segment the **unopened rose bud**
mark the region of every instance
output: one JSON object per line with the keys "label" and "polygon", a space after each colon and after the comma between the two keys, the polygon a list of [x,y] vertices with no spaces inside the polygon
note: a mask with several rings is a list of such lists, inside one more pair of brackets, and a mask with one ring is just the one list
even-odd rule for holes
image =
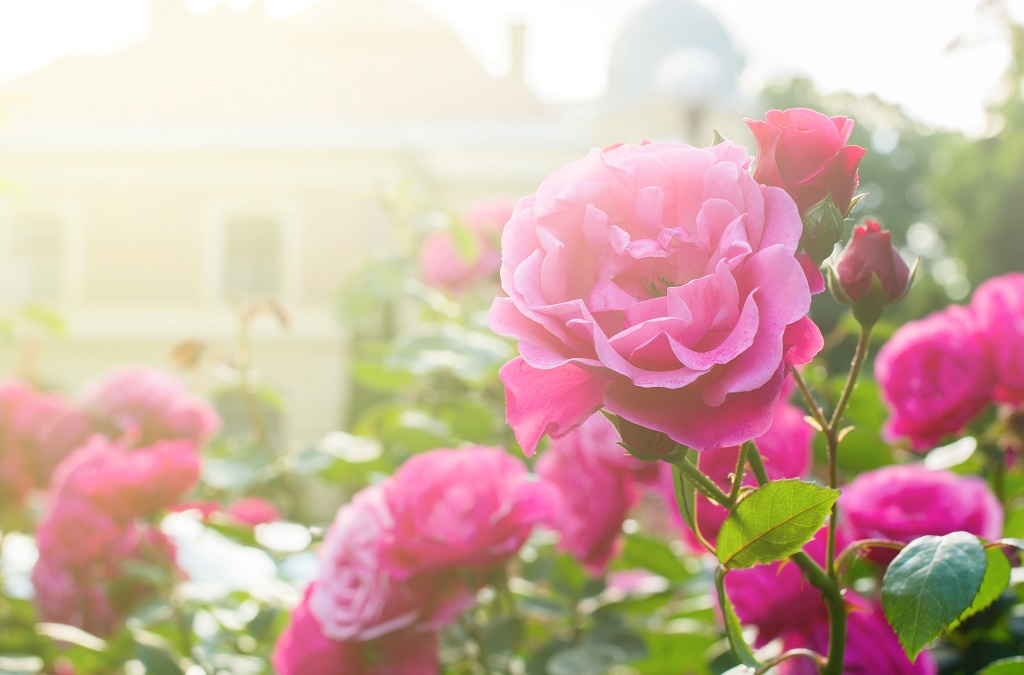
{"label": "unopened rose bud", "polygon": [[610,416],[618,432],[624,447],[633,456],[645,461],[654,461],[666,457],[676,450],[678,444],[664,433],[646,428],[617,416]]}
{"label": "unopened rose bud", "polygon": [[913,274],[891,242],[889,232],[882,230],[878,222],[866,220],[864,225],[855,228],[851,239],[842,253],[834,270],[830,270],[830,285],[837,300],[853,307],[854,315],[862,325],[872,326],[880,317],[883,307],[901,300],[910,288]]}
{"label": "unopened rose bud", "polygon": [[844,217],[831,196],[827,196],[822,200],[815,204],[802,214],[803,228],[803,234],[800,242],[804,250],[815,264],[819,265],[832,254],[836,243],[842,239],[844,224]]}

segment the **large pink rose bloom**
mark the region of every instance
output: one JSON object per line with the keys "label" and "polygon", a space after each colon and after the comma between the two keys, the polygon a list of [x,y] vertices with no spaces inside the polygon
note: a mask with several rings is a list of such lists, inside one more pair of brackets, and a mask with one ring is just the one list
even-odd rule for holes
{"label": "large pink rose bloom", "polygon": [[[927,651],[920,653],[914,662],[910,662],[899,643],[897,636],[885,617],[882,608],[850,593],[847,597],[847,604],[857,605],[848,613],[847,626],[847,642],[844,658],[843,675],[935,675],[938,671],[935,661]],[[815,622],[802,632],[789,634],[783,641],[783,650],[799,648],[810,649],[822,654],[827,652],[829,627],[826,613],[820,612],[815,615]],[[780,665],[777,671],[779,675],[817,675],[819,669],[809,660],[803,657],[789,660]]]}
{"label": "large pink rose bloom", "polygon": [[860,475],[841,492],[839,513],[844,526],[855,539],[877,538],[894,540],[906,543],[925,535],[943,535],[958,531],[964,531],[992,541],[1002,536],[1004,513],[999,501],[982,478],[971,476],[960,476],[948,471],[928,469],[919,463],[885,467]]}
{"label": "large pink rose bloom", "polygon": [[521,547],[533,527],[550,513],[554,499],[551,487],[530,477],[523,462],[496,447],[468,446],[457,450],[441,449],[415,456],[403,464],[381,487],[394,524],[383,533],[382,561],[389,572],[400,578],[407,578],[413,574],[456,567],[481,567],[503,563]]}
{"label": "large pink rose bloom", "polygon": [[437,659],[437,634],[432,632],[407,631],[370,643],[337,641],[327,637],[309,607],[310,599],[316,591],[317,583],[309,587],[303,600],[292,612],[289,623],[276,642],[270,659],[277,675],[398,675],[436,675],[439,671]]}
{"label": "large pink rose bloom", "polygon": [[979,328],[981,341],[985,344],[990,355],[997,384],[995,394],[997,400],[1014,404],[1024,403],[1024,273],[1012,273],[987,281],[978,287],[972,298],[971,307]]}
{"label": "large pink rose bloom", "polygon": [[403,581],[391,577],[382,566],[380,554],[383,538],[395,524],[385,502],[381,485],[362,490],[341,509],[326,536],[320,551],[321,576],[309,598],[309,607],[325,634],[332,639],[368,641],[416,624],[429,623],[443,624],[474,603],[473,590],[460,583],[451,575],[424,575]]}
{"label": "large pink rose bloom", "polygon": [[922,320],[908,323],[901,327],[880,350],[875,365],[875,376],[891,414],[882,431],[888,439],[907,437],[914,449],[930,449],[946,434],[958,432],[991,401],[994,379],[986,347],[980,337],[977,322],[967,308],[951,306]]}
{"label": "large pink rose bloom", "polygon": [[579,427],[551,444],[536,463],[536,474],[556,489],[560,498],[548,524],[560,534],[560,548],[569,552],[594,576],[603,574],[610,560],[618,551],[622,542],[622,526],[628,511],[639,496],[634,484],[638,473],[657,467],[630,456],[616,443],[618,439],[614,426],[602,416],[596,414]]}
{"label": "large pink rose bloom", "polygon": [[759,186],[746,172],[751,161],[744,150],[725,142],[705,150],[669,141],[641,146],[623,145],[604,151],[596,150],[545,179],[535,194],[521,200],[503,233],[502,287],[509,297],[494,300],[489,319],[495,332],[518,338],[520,355],[500,370],[506,389],[508,419],[526,453],[531,455],[542,435],[562,436],[602,407],[643,427],[663,432],[675,441],[698,450],[739,444],[766,432],[788,367],[809,361],[821,347],[820,331],[806,318],[811,296],[807,278],[795,255],[803,227],[794,202],[781,188]]}
{"label": "large pink rose bloom", "polygon": [[124,437],[131,442],[145,446],[157,440],[174,439],[187,439],[199,444],[206,442],[220,430],[220,420],[213,408],[205,401],[189,393],[180,381],[160,371],[142,368],[117,371],[90,386],[83,397],[83,406],[102,426],[105,433],[114,437]]}

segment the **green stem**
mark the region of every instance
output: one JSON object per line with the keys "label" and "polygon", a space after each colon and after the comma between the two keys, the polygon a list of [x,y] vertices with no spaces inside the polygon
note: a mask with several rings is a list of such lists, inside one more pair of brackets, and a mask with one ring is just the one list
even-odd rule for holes
{"label": "green stem", "polygon": [[824,414],[821,408],[817,403],[799,371],[794,368],[791,372],[792,377],[805,401],[813,417],[818,424],[821,431],[827,429],[828,423],[825,419]]}
{"label": "green stem", "polygon": [[[827,662],[822,670],[822,675],[842,675],[846,638],[846,612],[840,587],[836,579],[802,550],[789,557],[799,567],[811,585],[821,591],[828,608],[830,631],[829,647]],[[760,485],[768,484],[769,479],[759,452],[754,443],[749,442],[748,460],[752,470]]]}
{"label": "green stem", "polygon": [[676,452],[664,458],[675,467],[691,481],[700,492],[713,501],[730,509],[734,508],[735,502],[726,495],[712,480],[702,473],[699,469],[686,459],[685,454],[680,452]]}
{"label": "green stem", "polygon": [[839,400],[827,427],[830,432],[834,433],[836,428],[849,401],[867,355],[871,326],[862,326],[851,368]]}
{"label": "green stem", "polygon": [[812,660],[819,669],[825,665],[825,657],[811,650],[801,648],[797,648],[785,652],[765,663],[762,667],[755,670],[755,675],[764,675],[785,661],[794,658],[803,657]]}
{"label": "green stem", "polygon": [[748,445],[744,443],[740,451],[735,472],[733,478],[730,492],[728,496],[733,503],[737,502],[744,475],[745,466],[747,461],[748,449]]}

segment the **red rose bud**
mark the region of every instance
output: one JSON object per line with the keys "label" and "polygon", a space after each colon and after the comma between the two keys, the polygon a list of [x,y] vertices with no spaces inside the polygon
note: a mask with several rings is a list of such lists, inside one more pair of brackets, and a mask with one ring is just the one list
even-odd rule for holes
{"label": "red rose bud", "polygon": [[621,439],[621,443],[632,456],[644,461],[654,461],[662,459],[673,453],[679,445],[664,433],[648,429],[621,417],[609,414],[608,416],[615,426]]}
{"label": "red rose bud", "polygon": [[853,307],[855,316],[862,325],[873,325],[880,316],[884,306],[899,301],[908,292],[914,273],[909,268],[891,242],[889,232],[882,230],[878,222],[866,220],[864,225],[855,228],[851,239],[842,253],[834,270],[830,270],[830,285],[837,300]]}
{"label": "red rose bud", "polygon": [[802,214],[830,196],[843,218],[848,214],[858,180],[857,167],[865,152],[862,147],[846,145],[854,125],[852,120],[843,116],[829,117],[813,110],[799,109],[773,110],[766,113],[765,121],[745,120],[755,137],[758,148],[758,156],[753,178],[761,184],[783,188],[793,198]]}

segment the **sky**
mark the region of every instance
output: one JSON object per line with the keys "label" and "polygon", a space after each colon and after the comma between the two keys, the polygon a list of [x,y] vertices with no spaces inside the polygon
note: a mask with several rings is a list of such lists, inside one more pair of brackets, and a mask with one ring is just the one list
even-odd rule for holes
{"label": "sky", "polygon": [[[753,94],[765,83],[794,74],[810,75],[822,90],[873,93],[898,105],[926,124],[980,134],[986,131],[985,103],[1000,94],[1001,75],[1007,65],[1008,48],[978,10],[979,0],[816,0],[702,0],[721,19],[748,60],[743,86]],[[625,22],[646,0],[413,0],[447,22],[488,71],[498,76],[509,69],[508,23],[524,23],[527,28],[526,81],[541,99],[552,102],[584,101],[602,92],[611,46]],[[149,0],[0,0],[0,84],[66,53],[111,53],[145,37],[149,24]],[[266,0],[270,14],[284,17],[317,0]],[[221,3],[249,12],[255,0],[186,0],[196,12]],[[1009,0],[1020,10],[1024,0]]]}

